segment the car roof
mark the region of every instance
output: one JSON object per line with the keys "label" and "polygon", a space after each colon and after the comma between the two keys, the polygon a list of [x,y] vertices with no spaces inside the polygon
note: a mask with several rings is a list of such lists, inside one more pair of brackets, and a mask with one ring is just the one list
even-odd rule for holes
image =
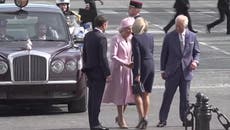
{"label": "car roof", "polygon": [[[27,6],[22,8],[22,10],[30,12],[51,12],[62,13],[60,9],[60,7],[59,9],[56,5],[46,4],[28,4]],[[16,12],[20,10],[21,9],[14,4],[0,4],[0,12]]]}

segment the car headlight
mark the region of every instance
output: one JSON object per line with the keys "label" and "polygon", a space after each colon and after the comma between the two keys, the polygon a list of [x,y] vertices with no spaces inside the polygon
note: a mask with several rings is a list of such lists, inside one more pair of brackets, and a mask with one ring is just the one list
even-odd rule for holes
{"label": "car headlight", "polygon": [[56,60],[51,63],[51,68],[53,72],[57,73],[61,73],[64,69],[64,65],[63,61],[59,60]]}
{"label": "car headlight", "polygon": [[77,67],[77,65],[75,61],[71,60],[72,61],[68,61],[66,64],[66,70],[69,71],[75,71]]}
{"label": "car headlight", "polygon": [[0,61],[0,74],[5,74],[6,73],[8,69],[8,65],[3,61]]}

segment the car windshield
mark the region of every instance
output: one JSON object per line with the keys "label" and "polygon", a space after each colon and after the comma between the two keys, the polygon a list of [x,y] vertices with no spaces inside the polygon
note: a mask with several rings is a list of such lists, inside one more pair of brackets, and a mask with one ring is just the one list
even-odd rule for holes
{"label": "car windshield", "polygon": [[67,33],[68,29],[66,25],[65,21],[62,15],[57,13],[31,12],[25,12],[20,14],[18,13],[0,13],[0,41],[4,40],[11,41],[18,41],[27,40],[29,39],[33,41],[34,40],[43,40],[48,41],[59,40],[63,41],[64,39],[65,41],[69,38]]}

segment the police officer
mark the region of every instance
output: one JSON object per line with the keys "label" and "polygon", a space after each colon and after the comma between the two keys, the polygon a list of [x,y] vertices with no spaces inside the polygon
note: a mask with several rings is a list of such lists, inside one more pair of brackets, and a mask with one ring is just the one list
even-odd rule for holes
{"label": "police officer", "polygon": [[56,0],[56,5],[62,10],[63,14],[67,17],[72,15],[76,16],[76,20],[79,25],[81,17],[77,12],[74,11],[71,11],[70,8],[70,0]]}
{"label": "police officer", "polygon": [[219,13],[219,19],[218,19],[215,21],[209,24],[207,24],[206,29],[207,27],[207,32],[210,33],[211,29],[212,28],[217,25],[221,23],[225,20],[225,14],[227,18],[227,33],[225,34],[230,34],[230,10],[229,8],[230,4],[230,0],[218,0],[217,5],[217,6]]}
{"label": "police officer", "polygon": [[70,34],[73,36],[76,35],[77,32],[80,26],[81,20],[81,14],[80,16],[77,12],[70,10],[70,0],[56,0],[56,5],[61,9],[63,13],[66,17],[66,21],[69,27]]}

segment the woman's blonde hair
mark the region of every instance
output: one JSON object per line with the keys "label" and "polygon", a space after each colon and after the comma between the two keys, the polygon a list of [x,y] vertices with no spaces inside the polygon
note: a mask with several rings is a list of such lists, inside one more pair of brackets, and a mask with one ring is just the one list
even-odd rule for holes
{"label": "woman's blonde hair", "polygon": [[132,32],[135,34],[142,34],[146,32],[147,32],[148,28],[148,22],[143,18],[137,18],[134,23],[132,28]]}

